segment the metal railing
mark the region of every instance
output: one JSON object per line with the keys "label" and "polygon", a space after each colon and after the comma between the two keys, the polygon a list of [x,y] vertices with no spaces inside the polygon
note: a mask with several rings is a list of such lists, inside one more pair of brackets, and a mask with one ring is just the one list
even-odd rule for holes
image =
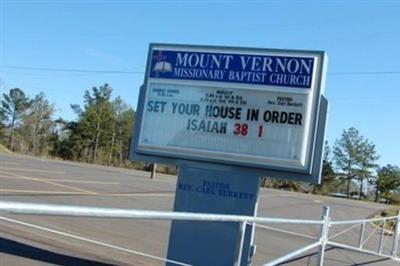
{"label": "metal railing", "polygon": [[[198,213],[175,212],[153,211],[109,208],[87,207],[60,205],[39,204],[15,202],[0,201],[0,212],[3,214],[17,214],[40,215],[86,217],[109,218],[134,219],[169,220],[184,220],[212,222],[236,222],[240,224],[240,242],[235,265],[239,265],[241,260],[244,237],[246,224],[276,224],[317,225],[321,227],[320,233],[317,241],[264,264],[268,266],[275,265],[285,262],[297,257],[302,254],[313,249],[318,248],[317,265],[323,266],[325,251],[327,245],[364,253],[390,258],[394,260],[400,260],[397,256],[400,228],[400,210],[396,216],[360,220],[338,221],[331,221],[329,207],[324,207],[322,218],[318,220],[290,219],[231,215],[208,214]],[[373,233],[379,230],[382,224],[380,236],[379,245],[376,251],[365,249],[364,244],[370,239],[371,235],[365,238],[366,224],[371,224],[375,226]],[[352,246],[348,244],[333,241],[331,240],[353,229],[361,224],[358,246]],[[393,221],[394,227],[392,234],[393,236],[393,241],[390,254],[383,254],[383,247],[388,237],[384,236],[391,233],[384,228],[388,221]],[[332,236],[329,236],[330,228],[339,225],[350,225],[352,226]],[[182,265],[189,265],[185,263],[164,259],[166,261]]]}
{"label": "metal railing", "polygon": [[[351,225],[350,227],[328,238],[328,243],[330,246],[334,246],[350,250],[362,252],[368,254],[391,258],[395,260],[399,260],[397,256],[398,250],[400,227],[400,209],[396,216],[377,218],[359,220],[337,221],[332,221],[330,226],[347,225]],[[352,246],[347,244],[340,243],[330,240],[341,235],[352,229],[357,229],[355,228],[359,227],[359,236],[357,245]],[[378,243],[376,250],[367,249],[365,245],[368,241],[376,233],[379,238]],[[390,254],[384,254],[383,249],[385,244],[390,235],[394,236],[393,237]],[[368,224],[374,228],[366,238],[366,228]],[[386,226],[391,220],[393,225],[392,230],[386,228]]]}

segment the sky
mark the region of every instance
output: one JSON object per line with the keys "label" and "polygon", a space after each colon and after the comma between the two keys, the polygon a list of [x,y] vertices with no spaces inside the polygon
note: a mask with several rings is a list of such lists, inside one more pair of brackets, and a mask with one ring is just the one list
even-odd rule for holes
{"label": "sky", "polygon": [[400,165],[400,51],[400,1],[198,1],[111,1],[38,1],[0,0],[0,94],[14,87],[20,87],[31,97],[43,91],[49,100],[56,105],[56,117],[72,120],[76,118],[69,104],[82,104],[84,91],[92,87],[109,83],[113,89],[113,97],[119,96],[136,109],[139,87],[143,83],[148,45],[153,42],[164,43],[196,44],[289,49],[322,50],[328,54],[329,58],[326,92],[330,107],[327,134],[327,139],[331,146],[346,128],[355,127],[364,136],[374,143],[380,156],[379,163]]}

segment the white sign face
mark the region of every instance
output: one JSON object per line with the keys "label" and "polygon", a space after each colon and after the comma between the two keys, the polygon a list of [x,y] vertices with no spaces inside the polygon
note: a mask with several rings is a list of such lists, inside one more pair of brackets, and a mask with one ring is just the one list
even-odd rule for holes
{"label": "white sign face", "polygon": [[138,152],[175,158],[200,160],[238,164],[254,165],[266,168],[270,167],[290,169],[297,171],[306,171],[310,169],[317,111],[315,107],[321,92],[320,88],[322,67],[322,55],[318,53],[270,51],[259,51],[209,48],[204,49],[187,47],[152,46],[150,55],[140,129],[138,140]]}

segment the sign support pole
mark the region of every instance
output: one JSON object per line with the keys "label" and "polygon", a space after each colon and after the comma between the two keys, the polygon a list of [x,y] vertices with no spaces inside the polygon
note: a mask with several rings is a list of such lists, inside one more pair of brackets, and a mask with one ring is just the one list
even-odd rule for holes
{"label": "sign support pole", "polygon": [[151,172],[150,179],[155,179],[157,164],[153,163],[152,165],[151,163]]}
{"label": "sign support pole", "polygon": [[[178,177],[174,207],[174,211],[181,212],[213,213],[255,216],[257,211],[258,195],[260,182],[259,173],[246,172],[238,167],[225,167],[209,164],[199,164],[195,166],[184,166],[180,168]],[[243,223],[200,222],[188,221],[173,221],[171,225],[168,253],[167,258],[173,260],[194,265],[249,265],[251,260],[254,225]]]}

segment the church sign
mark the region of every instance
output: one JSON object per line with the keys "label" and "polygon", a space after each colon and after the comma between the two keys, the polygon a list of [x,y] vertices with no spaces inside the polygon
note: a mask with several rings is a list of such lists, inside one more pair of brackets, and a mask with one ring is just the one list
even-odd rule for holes
{"label": "church sign", "polygon": [[164,158],[208,162],[306,174],[311,174],[316,144],[320,107],[325,73],[326,56],[324,52],[285,50],[176,45],[166,44],[150,44],[145,81],[139,107],[139,116],[135,139],[135,153],[143,155]]}

